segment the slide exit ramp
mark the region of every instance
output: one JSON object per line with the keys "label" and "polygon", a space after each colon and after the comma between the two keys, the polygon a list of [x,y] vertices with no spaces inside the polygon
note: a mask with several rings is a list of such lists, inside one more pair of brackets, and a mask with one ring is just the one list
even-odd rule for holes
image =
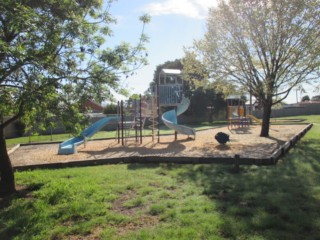
{"label": "slide exit ramp", "polygon": [[162,116],[162,120],[167,127],[181,134],[188,135],[193,135],[195,139],[196,132],[194,129],[186,126],[180,125],[177,122],[177,117],[187,110],[190,104],[190,100],[187,98],[183,98],[181,102],[177,107],[177,109],[172,110],[165,112]]}
{"label": "slide exit ramp", "polygon": [[247,117],[248,117],[254,121],[261,125],[262,124],[262,120],[257,118],[258,117],[256,117],[252,115],[247,115]]}
{"label": "slide exit ramp", "polygon": [[91,137],[105,126],[109,124],[116,123],[119,121],[119,117],[106,117],[99,120],[91,125],[83,131],[81,132],[79,136],[72,138],[61,143],[59,146],[58,154],[60,155],[64,155],[77,153],[77,151],[76,147],[84,142],[86,138],[90,138]]}

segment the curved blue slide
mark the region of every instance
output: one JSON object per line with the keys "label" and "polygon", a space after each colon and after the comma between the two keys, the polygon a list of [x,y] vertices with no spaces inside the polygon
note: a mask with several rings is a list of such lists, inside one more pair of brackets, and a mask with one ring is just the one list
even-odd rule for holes
{"label": "curved blue slide", "polygon": [[58,154],[60,155],[64,155],[77,153],[77,151],[76,147],[84,142],[86,138],[88,138],[92,136],[97,132],[102,129],[105,125],[113,123],[117,123],[119,121],[119,117],[106,117],[99,120],[91,125],[83,131],[81,132],[79,136],[72,138],[61,143],[59,146]]}
{"label": "curved blue slide", "polygon": [[167,127],[174,130],[179,133],[181,134],[188,135],[193,135],[195,139],[196,132],[194,129],[186,126],[180,125],[177,122],[177,117],[187,110],[190,104],[190,100],[187,98],[183,98],[181,102],[177,107],[177,109],[172,110],[165,112],[162,116],[162,120]]}

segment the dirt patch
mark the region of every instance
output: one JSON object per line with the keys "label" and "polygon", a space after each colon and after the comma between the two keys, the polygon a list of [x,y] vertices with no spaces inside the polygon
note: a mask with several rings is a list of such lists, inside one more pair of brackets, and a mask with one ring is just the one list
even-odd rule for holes
{"label": "dirt patch", "polygon": [[136,198],[136,194],[134,191],[130,190],[128,190],[128,191],[120,195],[120,197],[113,202],[112,209],[114,211],[128,216],[132,216],[136,214],[139,209],[141,209],[142,208],[138,205],[139,206],[128,207],[124,206],[125,202]]}
{"label": "dirt patch", "polygon": [[149,228],[156,225],[159,221],[157,217],[148,215],[144,215],[142,216],[141,216],[134,221],[132,222],[120,224],[121,225],[117,226],[118,230],[117,232],[119,236],[123,236],[127,234],[132,231],[136,231],[140,229],[147,228]]}
{"label": "dirt patch", "polygon": [[100,226],[91,231],[91,233],[84,236],[74,235],[69,235],[64,237],[63,240],[101,240],[102,238],[100,236],[103,231],[103,227],[102,229]]}
{"label": "dirt patch", "polygon": [[[191,139],[184,135],[179,135],[176,141],[173,135],[165,136],[160,136],[160,142],[153,142],[151,137],[143,137],[143,144],[136,143],[134,138],[126,140],[125,146],[119,145],[116,139],[107,140],[91,141],[87,142],[86,146],[82,145],[78,146],[78,153],[70,155],[58,155],[58,144],[34,145],[22,146],[10,155],[13,166],[22,166],[38,164],[55,163],[63,163],[82,160],[88,160],[107,159],[137,156],[152,156],[175,157],[233,157],[237,154],[244,158],[264,158],[269,157],[280,146],[298,133],[306,127],[306,125],[271,125],[270,130],[270,137],[259,137],[261,127],[258,125],[251,125],[251,127],[234,129],[229,130],[227,127],[219,127],[197,132],[195,140]],[[219,132],[224,132],[230,135],[230,141],[225,145],[220,145],[213,137]]]}
{"label": "dirt patch", "polygon": [[135,192],[131,190],[129,190],[119,196],[119,198],[114,201],[112,207],[112,211],[128,216],[129,216],[134,219],[133,220],[129,222],[125,222],[117,226],[117,232],[120,236],[124,236],[125,235],[129,232],[131,231],[135,231],[139,229],[151,227],[159,223],[159,220],[157,216],[153,216],[146,214],[145,213],[147,209],[147,207],[143,205],[132,206],[132,207],[125,206],[125,202],[135,199],[137,196]]}

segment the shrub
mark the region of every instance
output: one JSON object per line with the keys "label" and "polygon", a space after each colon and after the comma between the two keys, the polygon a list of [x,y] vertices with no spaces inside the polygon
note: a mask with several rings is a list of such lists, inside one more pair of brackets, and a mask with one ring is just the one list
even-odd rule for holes
{"label": "shrub", "polygon": [[110,104],[106,106],[103,111],[104,114],[117,114],[118,106],[114,104]]}

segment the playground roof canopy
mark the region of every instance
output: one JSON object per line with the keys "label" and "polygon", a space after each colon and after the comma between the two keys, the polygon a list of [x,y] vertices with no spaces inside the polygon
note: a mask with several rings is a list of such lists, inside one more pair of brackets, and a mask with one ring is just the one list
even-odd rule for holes
{"label": "playground roof canopy", "polygon": [[181,70],[177,69],[163,69],[162,68],[161,73],[173,75],[180,75],[181,74]]}

